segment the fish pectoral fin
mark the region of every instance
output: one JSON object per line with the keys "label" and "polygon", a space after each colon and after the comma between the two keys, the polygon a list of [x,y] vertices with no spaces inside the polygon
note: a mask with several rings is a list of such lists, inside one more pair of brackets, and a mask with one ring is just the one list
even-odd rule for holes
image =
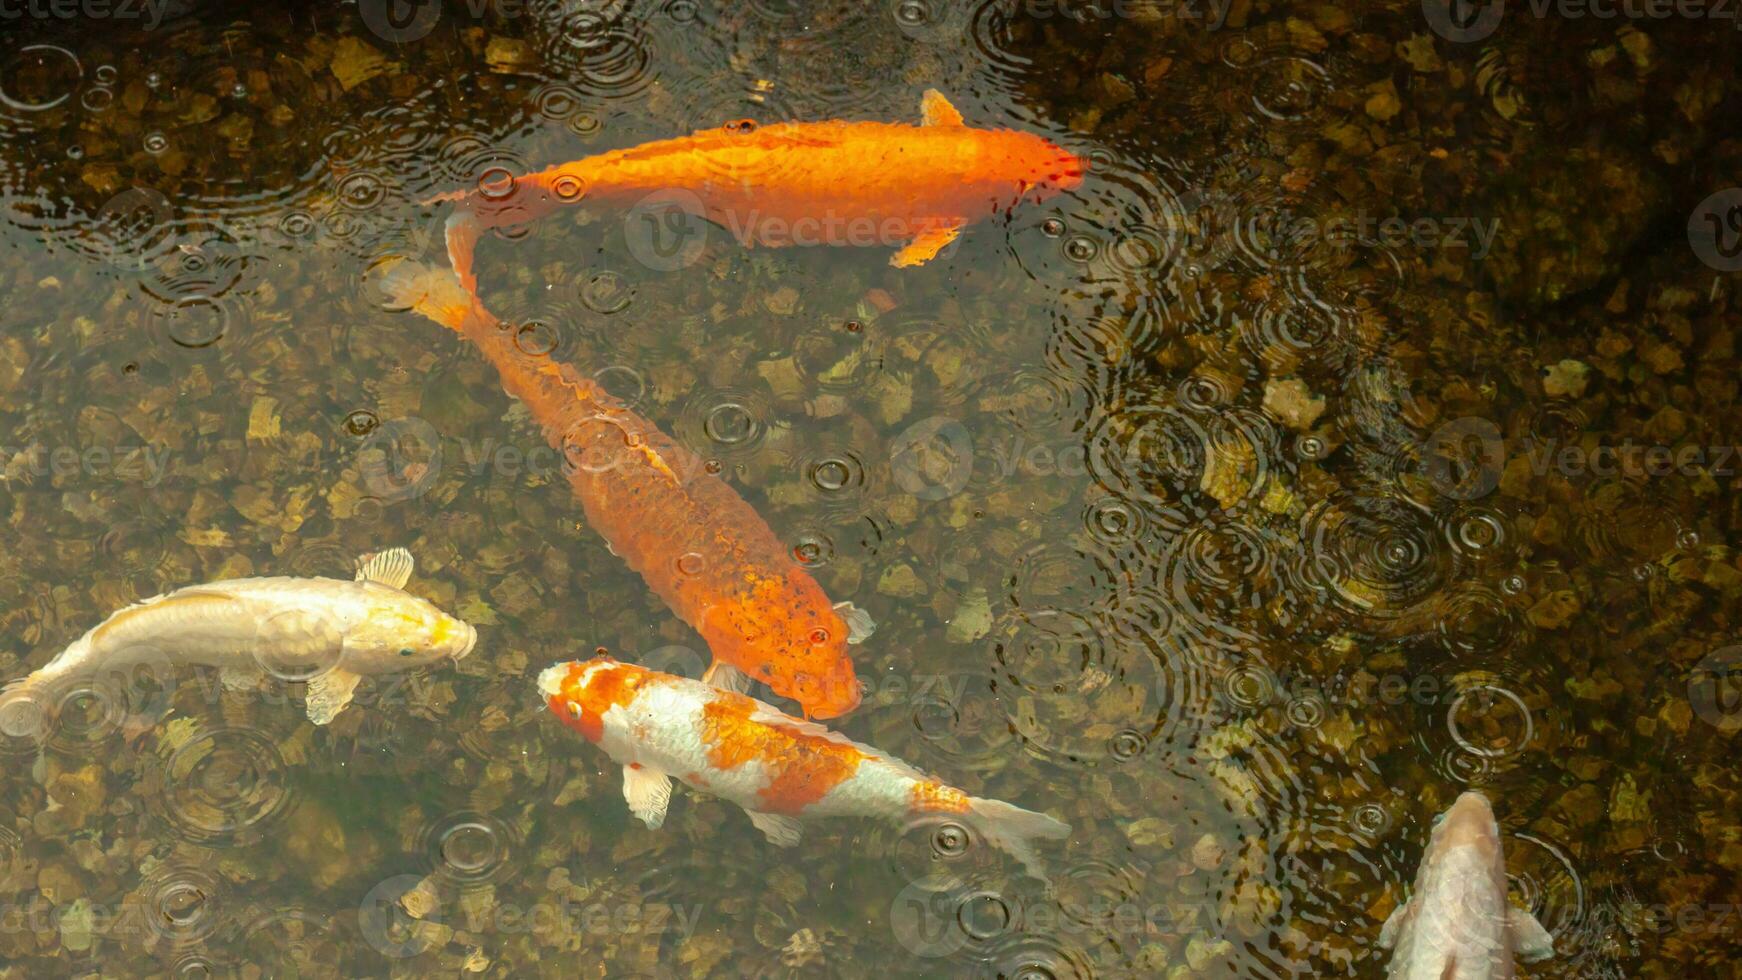
{"label": "fish pectoral fin", "polygon": [[356,572],[356,582],[373,582],[403,590],[414,571],[415,561],[410,552],[403,548],[394,548],[359,557]]}
{"label": "fish pectoral fin", "polygon": [[1526,910],[1514,907],[1508,910],[1508,927],[1515,957],[1526,962],[1535,962],[1552,957],[1555,953],[1552,936],[1532,914]]}
{"label": "fish pectoral fin", "polygon": [[350,703],[361,676],[339,667],[335,668],[310,680],[307,686],[307,714],[311,722],[317,725],[327,725]]}
{"label": "fish pectoral fin", "polygon": [[623,792],[631,812],[651,829],[658,829],[663,825],[672,793],[672,780],[667,774],[644,766],[624,766]]}
{"label": "fish pectoral fin", "polygon": [[920,265],[936,257],[941,251],[955,242],[964,224],[958,221],[940,225],[922,232],[894,255],[890,261],[892,266],[902,268]]}
{"label": "fish pectoral fin", "polygon": [[803,829],[801,823],[797,818],[785,815],[747,810],[747,814],[756,828],[761,831],[772,844],[782,847],[791,847],[797,845],[802,838]]}
{"label": "fish pectoral fin", "polygon": [[836,604],[834,608],[848,626],[847,643],[854,645],[860,644],[873,635],[877,627],[877,623],[871,615],[850,601],[844,601]]}
{"label": "fish pectoral fin", "polygon": [[922,98],[922,121],[924,126],[965,126],[964,117],[943,94],[934,89],[927,89]]}
{"label": "fish pectoral fin", "polygon": [[247,691],[257,689],[264,677],[264,672],[254,668],[237,666],[220,667],[219,676],[220,684],[225,690],[236,691]]}
{"label": "fish pectoral fin", "polygon": [[1409,905],[1406,900],[1398,905],[1383,924],[1378,939],[1378,943],[1381,948],[1390,949],[1394,947],[1401,927],[1407,912]]}
{"label": "fish pectoral fin", "polygon": [[738,693],[747,693],[750,689],[752,682],[751,678],[737,667],[716,659],[703,676],[703,682],[722,690]]}
{"label": "fish pectoral fin", "polygon": [[1447,959],[1441,973],[1439,980],[1457,980],[1458,962],[1455,955],[1450,955]]}

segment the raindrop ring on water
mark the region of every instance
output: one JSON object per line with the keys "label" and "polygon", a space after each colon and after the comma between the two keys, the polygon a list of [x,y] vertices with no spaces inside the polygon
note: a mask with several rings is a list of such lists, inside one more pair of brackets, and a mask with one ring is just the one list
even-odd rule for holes
{"label": "raindrop ring on water", "polygon": [[269,821],[287,811],[294,797],[286,782],[284,761],[270,740],[262,733],[248,729],[226,728],[200,733],[178,747],[165,766],[163,791],[166,815],[173,827],[188,839],[209,844],[233,843],[246,832],[258,833]]}
{"label": "raindrop ring on water", "polygon": [[[1531,712],[1520,697],[1511,691],[1494,685],[1482,684],[1459,692],[1452,700],[1447,710],[1447,726],[1453,742],[1463,751],[1485,759],[1502,759],[1521,753],[1534,739],[1534,724]],[[1515,744],[1492,748],[1477,745],[1465,734],[1464,725],[1459,719],[1461,711],[1477,697],[1492,702],[1496,700],[1514,707],[1522,721],[1522,732]]]}
{"label": "raindrop ring on water", "polygon": [[1301,695],[1290,700],[1284,708],[1284,715],[1293,726],[1305,729],[1317,728],[1326,718],[1326,707],[1322,696],[1315,693]]}
{"label": "raindrop ring on water", "polygon": [[1369,838],[1375,838],[1384,834],[1392,824],[1391,814],[1385,807],[1377,803],[1369,802],[1358,805],[1351,811],[1349,819],[1351,826],[1355,832]]}
{"label": "raindrop ring on water", "polygon": [[1258,710],[1272,703],[1278,691],[1278,685],[1274,676],[1266,669],[1254,666],[1242,666],[1231,671],[1224,680],[1223,688],[1230,701],[1238,707],[1248,710]]}
{"label": "raindrop ring on water", "polygon": [[972,844],[972,834],[963,826],[953,822],[943,822],[932,831],[931,842],[933,850],[940,858],[958,858],[967,851]]}
{"label": "raindrop ring on water", "polygon": [[1129,761],[1140,755],[1147,749],[1148,739],[1143,733],[1133,730],[1128,729],[1115,733],[1110,744],[1110,753],[1115,760],[1122,762]]}

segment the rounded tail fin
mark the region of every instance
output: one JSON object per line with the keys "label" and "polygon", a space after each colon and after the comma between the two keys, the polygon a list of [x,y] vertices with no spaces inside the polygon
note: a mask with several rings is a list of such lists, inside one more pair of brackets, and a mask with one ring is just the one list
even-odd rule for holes
{"label": "rounded tail fin", "polygon": [[464,333],[464,324],[472,309],[472,300],[453,273],[411,260],[403,260],[395,263],[379,274],[378,287],[389,304],[395,308],[412,310],[438,323]]}

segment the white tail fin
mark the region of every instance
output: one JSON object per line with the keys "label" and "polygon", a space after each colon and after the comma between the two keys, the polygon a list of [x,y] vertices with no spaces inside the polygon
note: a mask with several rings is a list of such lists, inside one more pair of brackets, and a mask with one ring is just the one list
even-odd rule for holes
{"label": "white tail fin", "polygon": [[400,309],[413,310],[434,321],[457,331],[464,332],[466,318],[472,311],[472,302],[465,290],[451,273],[413,261],[400,261],[378,274],[377,285],[387,302]]}
{"label": "white tail fin", "polygon": [[1042,861],[1031,844],[1036,838],[1063,839],[1070,835],[1070,826],[1046,814],[1027,810],[998,800],[970,798],[970,813],[976,828],[992,843],[1017,858],[1031,875],[1042,881],[1049,881]]}

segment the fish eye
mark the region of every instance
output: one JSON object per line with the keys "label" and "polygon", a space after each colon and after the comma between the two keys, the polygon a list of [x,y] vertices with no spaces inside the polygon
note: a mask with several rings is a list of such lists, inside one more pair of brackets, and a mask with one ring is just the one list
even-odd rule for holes
{"label": "fish eye", "polygon": [[415,649],[407,647],[409,648],[402,648],[399,652],[399,656],[404,657],[410,657],[415,655]]}
{"label": "fish eye", "polygon": [[578,721],[582,719],[583,709],[579,703],[571,701],[568,704],[569,713],[573,719]]}

